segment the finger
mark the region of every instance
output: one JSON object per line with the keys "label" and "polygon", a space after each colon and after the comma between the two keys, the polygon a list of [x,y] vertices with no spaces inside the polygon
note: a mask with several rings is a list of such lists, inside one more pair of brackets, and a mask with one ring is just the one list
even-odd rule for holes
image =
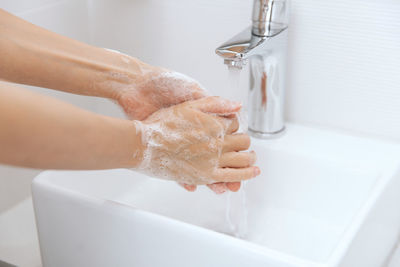
{"label": "finger", "polygon": [[207,96],[207,92],[202,89],[196,86],[197,87],[193,87],[192,90],[187,91],[186,94],[181,95],[183,96],[178,96],[179,102],[176,104],[183,102],[200,99]]}
{"label": "finger", "polygon": [[250,137],[246,134],[234,134],[232,135],[226,135],[224,139],[223,150],[223,152],[227,152],[238,151],[247,150],[250,146]]}
{"label": "finger", "polygon": [[195,185],[191,185],[183,183],[179,183],[179,185],[180,185],[186,189],[187,191],[194,192],[196,190],[197,186]]}
{"label": "finger", "polygon": [[225,118],[235,118],[236,117],[237,118],[238,117],[238,113],[232,113],[234,114],[221,115],[219,116],[223,116]]}
{"label": "finger", "polygon": [[233,192],[237,192],[240,188],[241,184],[240,182],[228,182],[224,184],[226,185],[226,186],[229,190]]}
{"label": "finger", "polygon": [[256,159],[256,155],[254,151],[250,151],[252,152],[231,152],[223,153],[220,158],[219,161],[219,167],[243,168],[252,166],[255,163]]}
{"label": "finger", "polygon": [[197,88],[197,90],[193,90],[192,97],[193,100],[195,100],[208,96],[208,94],[205,90],[201,88]]}
{"label": "finger", "polygon": [[226,115],[238,112],[241,108],[241,103],[234,101],[228,100],[220,97],[214,96],[210,97],[208,97],[202,98],[191,103],[192,106],[206,113],[211,113],[221,115]]}
{"label": "finger", "polygon": [[252,166],[253,167],[235,169],[237,168],[220,168],[215,171],[213,177],[214,180],[220,182],[237,182],[253,178],[259,175],[260,174],[260,170],[258,167]]}
{"label": "finger", "polygon": [[226,184],[222,182],[220,183],[208,184],[207,187],[208,187],[217,194],[222,194],[226,192],[227,190]]}
{"label": "finger", "polygon": [[234,113],[234,116],[230,118],[222,117],[218,116],[218,120],[224,125],[225,133],[227,134],[231,134],[235,132],[239,129],[239,122],[237,117]]}

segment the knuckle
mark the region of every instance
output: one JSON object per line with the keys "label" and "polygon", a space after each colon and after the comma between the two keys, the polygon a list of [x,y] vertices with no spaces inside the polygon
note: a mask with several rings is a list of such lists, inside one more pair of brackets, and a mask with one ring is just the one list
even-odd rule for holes
{"label": "knuckle", "polygon": [[207,97],[207,100],[212,101],[216,101],[220,99],[220,97],[218,96],[211,96]]}
{"label": "knuckle", "polygon": [[253,163],[253,159],[250,154],[247,158],[247,166],[251,166]]}
{"label": "knuckle", "polygon": [[237,119],[233,119],[235,120],[232,122],[232,131],[235,132],[239,129],[239,123]]}

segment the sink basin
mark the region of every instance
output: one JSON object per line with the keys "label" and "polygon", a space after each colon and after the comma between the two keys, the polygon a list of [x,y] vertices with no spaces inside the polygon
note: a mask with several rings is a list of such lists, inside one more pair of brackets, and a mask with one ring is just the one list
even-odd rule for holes
{"label": "sink basin", "polygon": [[193,193],[186,191],[173,182],[155,179],[129,170],[81,171],[45,171],[35,178],[32,186],[34,205],[44,266],[70,267],[107,266],[214,266],[218,267],[247,266],[267,266],[271,267],[296,266],[364,266],[382,266],[388,261],[400,235],[400,145],[381,140],[343,134],[321,129],[289,124],[287,132],[282,138],[274,140],[252,140],[252,147],[257,153],[262,175],[245,183],[240,192],[217,195],[203,186]]}

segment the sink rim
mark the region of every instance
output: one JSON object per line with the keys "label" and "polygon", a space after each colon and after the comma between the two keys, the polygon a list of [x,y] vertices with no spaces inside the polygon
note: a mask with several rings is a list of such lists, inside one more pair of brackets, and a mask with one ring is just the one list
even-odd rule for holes
{"label": "sink rim", "polygon": [[[32,183],[32,192],[35,196],[36,191],[49,190],[55,191],[68,198],[78,199],[92,205],[105,207],[109,207],[127,210],[144,216],[148,219],[155,220],[170,224],[174,224],[180,227],[180,229],[189,229],[199,235],[208,235],[221,240],[226,240],[232,245],[238,246],[249,251],[250,252],[258,254],[291,264],[296,263],[300,266],[317,267],[326,267],[323,263],[308,260],[277,250],[226,234],[203,227],[189,223],[173,218],[135,207],[117,201],[83,194],[83,193],[55,185],[49,185],[47,182],[49,177],[55,174],[63,172],[81,172],[79,171],[65,171],[45,170],[35,177]],[[35,198],[33,197],[34,209],[35,207]],[[36,218],[37,224],[39,228],[38,218]]]}
{"label": "sink rim", "polygon": [[[334,266],[339,263],[345,253],[361,227],[373,206],[381,195],[388,184],[399,173],[400,159],[389,157],[380,160],[385,161],[392,158],[389,162],[381,163],[382,167],[385,169],[377,180],[374,187],[369,193],[362,206],[354,215],[350,222],[345,228],[345,232],[338,241],[329,257],[324,261],[312,261],[293,255],[245,240],[234,237],[202,227],[188,223],[149,211],[144,210],[111,200],[107,200],[81,193],[61,186],[51,182],[51,179],[45,178],[61,172],[59,171],[45,171],[39,174],[34,180],[32,184],[32,191],[34,192],[36,186],[51,188],[58,191],[63,194],[71,197],[75,196],[82,200],[96,204],[107,203],[114,206],[117,205],[145,214],[156,220],[163,220],[167,222],[177,224],[181,227],[188,227],[197,233],[202,234],[211,234],[215,238],[224,239],[246,248],[251,251],[280,260],[286,260],[291,263],[304,264],[308,264],[306,266]],[[276,144],[281,143],[284,138],[270,141],[262,140],[253,140],[253,144],[263,146],[267,143],[272,149],[280,147]],[[368,141],[372,141],[384,146],[393,146],[385,149],[399,152],[399,144],[385,141],[367,138]],[[299,127],[308,130],[311,128],[297,125],[290,125],[288,129]],[[329,134],[343,136],[342,134],[329,131]],[[322,131],[325,135],[327,132],[323,130],[312,128],[313,131]],[[357,139],[365,139],[363,138],[352,136]],[[345,134],[345,138],[350,137]],[[68,173],[76,171],[67,171]],[[379,156],[374,157],[379,159]]]}

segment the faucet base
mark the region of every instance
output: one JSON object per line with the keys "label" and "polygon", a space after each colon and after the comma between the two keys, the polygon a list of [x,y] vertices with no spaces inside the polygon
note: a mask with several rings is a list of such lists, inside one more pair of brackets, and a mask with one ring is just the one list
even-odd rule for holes
{"label": "faucet base", "polygon": [[261,139],[274,139],[282,137],[285,133],[286,132],[286,128],[284,126],[281,130],[274,132],[269,133],[261,132],[253,130],[250,128],[248,128],[248,132],[250,136]]}

